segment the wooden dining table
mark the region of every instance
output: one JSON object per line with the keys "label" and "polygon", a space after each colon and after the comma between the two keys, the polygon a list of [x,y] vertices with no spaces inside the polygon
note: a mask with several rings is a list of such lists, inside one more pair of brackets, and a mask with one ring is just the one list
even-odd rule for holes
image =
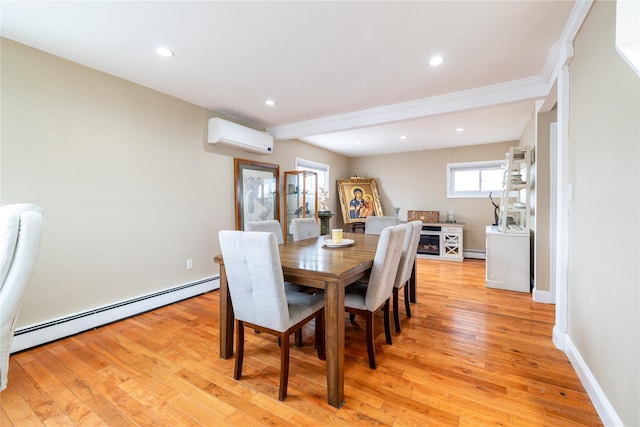
{"label": "wooden dining table", "polygon": [[[344,298],[346,286],[368,275],[372,267],[378,242],[380,236],[357,233],[344,233],[343,238],[353,240],[353,244],[343,247],[327,247],[323,242],[331,236],[325,236],[293,242],[289,242],[279,245],[280,257],[285,280],[290,282],[324,290],[325,300],[325,331],[327,387],[328,403],[338,409],[345,403],[344,394],[344,339],[345,325]],[[226,277],[222,255],[216,255],[214,261],[220,265],[220,358],[227,359],[233,356],[234,315]]]}

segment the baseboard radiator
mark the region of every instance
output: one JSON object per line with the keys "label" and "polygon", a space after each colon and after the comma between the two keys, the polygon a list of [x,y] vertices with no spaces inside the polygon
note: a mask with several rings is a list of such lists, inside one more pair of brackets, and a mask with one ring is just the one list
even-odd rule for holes
{"label": "baseboard radiator", "polygon": [[486,254],[484,250],[468,249],[467,250],[463,250],[463,254],[464,258],[482,259],[486,259]]}
{"label": "baseboard radiator", "polygon": [[16,329],[11,348],[12,353],[24,350],[91,329],[189,298],[219,288],[219,277],[215,276],[186,284],[101,307],[34,325]]}

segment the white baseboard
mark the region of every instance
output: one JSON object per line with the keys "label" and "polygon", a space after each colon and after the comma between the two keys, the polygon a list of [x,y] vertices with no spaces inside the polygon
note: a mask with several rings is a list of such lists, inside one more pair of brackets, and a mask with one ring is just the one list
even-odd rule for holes
{"label": "white baseboard", "polygon": [[559,329],[557,325],[554,325],[552,332],[552,340],[555,346],[560,350],[566,353],[565,350],[565,342],[566,334]]}
{"label": "white baseboard", "polygon": [[551,292],[549,291],[543,291],[535,289],[535,285],[534,284],[533,296],[533,300],[536,302],[550,304],[555,304],[555,301]]}
{"label": "white baseboard", "polygon": [[[564,342],[564,350],[594,406],[604,425],[607,426],[623,426],[622,422],[612,406],[582,357],[568,335],[565,335],[563,340]],[[555,327],[554,329],[554,338],[555,336]]]}
{"label": "white baseboard", "polygon": [[124,301],[93,309],[38,324],[17,329],[14,335],[11,348],[12,353],[36,346],[85,331],[103,325],[129,317],[219,288],[219,278],[217,276],[178,286],[162,291],[144,295]]}

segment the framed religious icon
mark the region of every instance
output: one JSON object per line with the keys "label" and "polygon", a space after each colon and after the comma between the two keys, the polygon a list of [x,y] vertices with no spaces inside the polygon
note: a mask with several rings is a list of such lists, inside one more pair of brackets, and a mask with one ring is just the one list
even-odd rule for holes
{"label": "framed religious icon", "polygon": [[235,213],[236,225],[236,230],[244,230],[246,222],[264,220],[279,220],[279,165],[242,159],[234,158],[235,203],[236,207]]}
{"label": "framed religious icon", "polygon": [[375,179],[367,178],[352,178],[348,179],[337,180],[337,188],[341,206],[344,222],[346,224],[360,222],[364,222],[367,216],[383,216],[383,212],[381,206],[377,190]]}

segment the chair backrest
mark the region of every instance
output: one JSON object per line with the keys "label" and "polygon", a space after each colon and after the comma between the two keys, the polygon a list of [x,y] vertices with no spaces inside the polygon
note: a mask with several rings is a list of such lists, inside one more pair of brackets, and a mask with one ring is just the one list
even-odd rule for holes
{"label": "chair backrest", "polygon": [[218,233],[229,290],[236,319],[284,332],[290,325],[290,318],[285,291],[284,278],[278,248],[274,234],[270,232],[251,232],[243,231],[223,230]]}
{"label": "chair backrest", "polygon": [[385,228],[381,233],[375,255],[372,269],[369,277],[365,299],[365,305],[367,309],[372,311],[380,307],[385,300],[392,294],[406,232],[406,228],[403,224]]}
{"label": "chair backrest", "polygon": [[417,250],[423,223],[418,220],[409,222],[404,225],[407,229],[402,249],[402,253],[400,258],[398,270],[396,277],[395,286],[400,287],[409,280],[411,275],[417,254]]}
{"label": "chair backrest", "polygon": [[365,234],[371,234],[380,235],[383,229],[390,226],[394,226],[399,224],[399,217],[386,217],[370,216],[365,219]]}
{"label": "chair backrest", "polygon": [[282,228],[280,222],[277,220],[264,220],[262,221],[253,221],[245,223],[245,231],[260,231],[271,232],[275,234],[276,240],[279,245],[284,243]]}
{"label": "chair backrest", "polygon": [[293,241],[296,241],[320,236],[320,231],[319,226],[315,219],[316,218],[293,218],[290,225],[293,237]]}
{"label": "chair backrest", "polygon": [[25,296],[35,265],[40,245],[43,222],[43,212],[38,206],[31,204],[16,204],[0,207],[0,301],[0,363],[0,390],[4,389],[7,384],[8,361],[17,318]]}

